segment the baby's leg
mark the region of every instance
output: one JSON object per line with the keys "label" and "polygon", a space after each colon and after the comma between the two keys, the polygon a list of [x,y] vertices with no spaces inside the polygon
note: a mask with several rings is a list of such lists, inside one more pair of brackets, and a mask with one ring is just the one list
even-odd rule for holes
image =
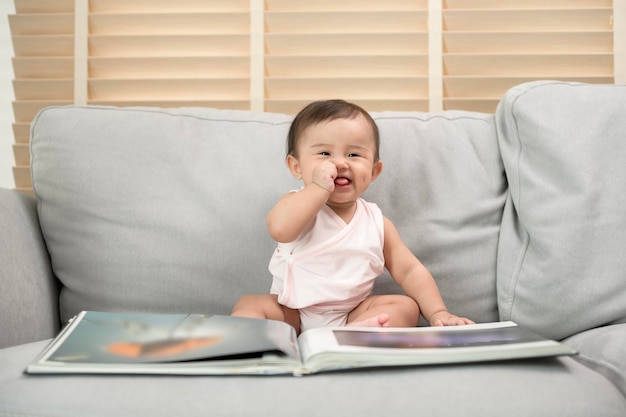
{"label": "baby's leg", "polygon": [[380,313],[373,317],[367,318],[363,320],[357,320],[347,323],[346,326],[359,327],[389,327],[389,315],[385,313]]}
{"label": "baby's leg", "polygon": [[347,326],[387,327],[413,327],[417,325],[419,320],[419,309],[415,301],[410,297],[403,295],[381,295],[369,297],[365,300],[351,312],[348,314]]}
{"label": "baby's leg", "polygon": [[276,295],[272,294],[262,294],[260,295],[248,295],[241,297],[235,305],[231,313],[232,316],[276,320],[286,322],[295,328],[297,333],[299,333],[300,323],[299,311],[284,306],[279,303]]}

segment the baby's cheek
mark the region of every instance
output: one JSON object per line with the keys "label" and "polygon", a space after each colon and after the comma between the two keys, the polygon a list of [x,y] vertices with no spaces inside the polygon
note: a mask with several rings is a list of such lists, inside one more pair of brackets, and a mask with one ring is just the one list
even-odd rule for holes
{"label": "baby's cheek", "polygon": [[361,182],[363,183],[367,183],[371,182],[372,179],[372,175],[368,173],[364,173],[360,178]]}

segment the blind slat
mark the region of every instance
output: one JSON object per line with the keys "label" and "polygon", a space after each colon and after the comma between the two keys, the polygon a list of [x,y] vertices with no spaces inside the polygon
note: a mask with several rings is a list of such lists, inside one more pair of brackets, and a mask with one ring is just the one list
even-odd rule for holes
{"label": "blind slat", "polygon": [[246,78],[249,73],[249,60],[246,56],[232,57],[225,56],[209,57],[199,57],[94,57],[89,59],[89,73],[91,79],[117,79],[121,78],[136,79],[144,79],[163,78],[168,76],[176,78]]}
{"label": "blind slat", "polygon": [[[445,90],[448,98],[486,98],[491,99],[497,102],[512,85],[517,85],[526,82],[535,81],[543,79],[542,77],[532,77],[528,76],[514,77],[497,76],[492,77],[486,76],[446,76],[443,81]],[[558,77],[563,81],[574,81],[590,83],[612,83],[611,77]]]}
{"label": "blind slat", "polygon": [[472,98],[468,99],[463,98],[459,99],[453,98],[445,98],[443,101],[443,110],[449,110],[462,109],[467,111],[471,111],[487,113],[492,113],[496,107],[499,99]]}
{"label": "blind slat", "polygon": [[89,0],[90,4],[90,11],[94,13],[176,13],[199,12],[244,12],[249,10],[249,0],[187,0],[165,1],[143,0]]}
{"label": "blind slat", "polygon": [[141,106],[170,108],[181,107],[201,107],[220,108],[240,110],[248,110],[250,106],[250,100],[240,100],[218,99],[212,100],[208,99],[198,100],[189,100],[173,98],[169,99],[142,99],[134,98],[132,99],[102,100],[91,100],[89,104],[94,105],[115,106],[124,107]]}
{"label": "blind slat", "polygon": [[13,82],[16,100],[73,100],[73,79],[68,79],[18,79]]}
{"label": "blind slat", "polygon": [[13,0],[15,7],[16,13],[20,14],[39,13],[72,13],[74,9],[74,0],[44,0],[46,1],[38,0]]}
{"label": "blind slat", "polygon": [[158,57],[162,56],[171,57],[182,56],[186,57],[193,56],[235,56],[248,55],[250,48],[249,36],[245,35],[217,35],[143,36],[90,36],[89,41],[90,56],[141,57]]}
{"label": "blind slat", "polygon": [[12,35],[70,35],[74,33],[74,18],[72,14],[47,14],[18,14],[9,16],[9,24]]}
{"label": "blind slat", "polygon": [[13,166],[13,173],[15,181],[16,187],[26,189],[32,189],[32,181],[29,166]]}
{"label": "blind slat", "polygon": [[[612,53],[613,47],[612,33],[608,31],[590,32],[499,32],[483,33],[451,32],[443,33],[444,52],[453,53],[477,53],[475,52],[508,54],[515,53],[533,53],[540,54],[563,53]],[[538,50],[538,45],[542,46]]]}
{"label": "blind slat", "polygon": [[[443,10],[443,22],[445,30],[485,32],[500,31],[504,32],[509,31],[583,31],[612,30],[611,21],[612,9],[591,9],[519,10]],[[537,49],[541,49],[540,44]]]}
{"label": "blind slat", "polygon": [[183,34],[190,35],[216,35],[239,34],[249,34],[249,13],[191,13],[161,14],[143,13],[139,19],[137,14],[91,14],[89,18],[90,32],[93,35],[163,35],[174,36]]}
{"label": "blind slat", "polygon": [[13,150],[16,166],[28,166],[30,163],[30,158],[29,145],[26,143],[17,143],[13,146]]}
{"label": "blind slat", "polygon": [[173,79],[145,79],[141,80],[115,79],[98,80],[93,79],[88,82],[90,97],[90,101],[107,100],[166,100],[170,98],[178,100],[214,100],[218,99],[239,100],[249,99],[249,79]]}
{"label": "blind slat", "polygon": [[30,139],[29,137],[30,133],[30,123],[24,122],[19,123],[13,123],[13,131],[15,142],[19,144],[21,143],[28,144]]}
{"label": "blind slat", "polygon": [[451,9],[529,9],[534,10],[557,9],[586,9],[603,7],[604,8],[612,8],[612,0],[470,0],[445,0],[446,8]]}
{"label": "blind slat", "polygon": [[73,58],[69,57],[62,58],[54,57],[18,57],[13,58],[13,68],[16,79],[33,78],[72,78],[73,74]]}
{"label": "blind slat", "polygon": [[313,74],[321,78],[342,76],[347,78],[351,78],[360,76],[379,77],[400,76],[398,77],[428,76],[428,61],[426,55],[402,55],[396,56],[388,55],[386,56],[271,56],[266,58],[266,76],[271,77],[287,76],[298,77]]}
{"label": "blind slat", "polygon": [[266,22],[266,32],[271,33],[389,33],[427,32],[427,13],[407,11],[399,12],[362,12],[357,10],[349,12],[335,12],[331,13],[315,12],[306,13],[298,12],[266,12],[265,16]]}
{"label": "blind slat", "polygon": [[[392,108],[401,111],[420,111],[424,112],[428,111],[428,99],[352,99],[353,102],[370,111],[384,111]],[[290,114],[295,114],[302,108],[309,103],[310,99],[284,100],[280,99],[276,100],[271,98],[266,100],[266,111]]]}
{"label": "blind slat", "polygon": [[63,56],[73,56],[74,48],[74,40],[72,35],[51,35],[47,36],[27,35],[18,35],[13,37],[13,46],[15,56],[35,56],[33,57],[50,56],[56,57]]}
{"label": "blind slat", "polygon": [[571,77],[578,76],[611,76],[613,72],[613,59],[611,54],[549,55],[506,55],[502,54],[494,55],[466,54],[462,55],[448,54],[443,56],[444,68],[444,75],[460,75],[505,76],[526,76],[550,78],[557,78],[567,76]]}
{"label": "blind slat", "polygon": [[360,78],[282,78],[267,77],[266,82],[266,94],[268,98],[274,99],[278,98],[287,99],[305,98],[310,100],[342,97],[349,100],[364,99],[401,99],[426,98],[428,94],[428,81],[426,77],[416,77],[370,78],[366,77]]}
{"label": "blind slat", "polygon": [[374,55],[423,54],[428,53],[428,37],[426,33],[343,34],[329,33],[331,34],[265,34],[266,53],[270,55],[295,55],[302,56],[304,51],[308,56],[323,55]]}
{"label": "blind slat", "polygon": [[16,123],[26,123],[30,124],[33,119],[39,111],[46,107],[53,106],[64,106],[73,104],[72,100],[49,100],[39,99],[37,100],[22,100],[13,102],[13,110]]}
{"label": "blind slat", "polygon": [[331,0],[303,1],[285,0],[266,0],[266,10],[271,11],[292,11],[305,12],[352,11],[356,10],[367,11],[404,11],[427,10],[428,0],[388,0],[384,1],[376,0],[345,0],[341,1]]}

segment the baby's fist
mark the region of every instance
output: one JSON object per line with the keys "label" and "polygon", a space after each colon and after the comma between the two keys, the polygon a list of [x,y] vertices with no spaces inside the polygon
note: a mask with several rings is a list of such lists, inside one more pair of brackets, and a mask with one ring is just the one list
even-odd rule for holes
{"label": "baby's fist", "polygon": [[315,167],[313,171],[312,182],[316,184],[325,189],[331,193],[334,191],[335,185],[334,181],[337,176],[337,171],[336,166],[332,163],[328,161],[324,161],[319,164]]}

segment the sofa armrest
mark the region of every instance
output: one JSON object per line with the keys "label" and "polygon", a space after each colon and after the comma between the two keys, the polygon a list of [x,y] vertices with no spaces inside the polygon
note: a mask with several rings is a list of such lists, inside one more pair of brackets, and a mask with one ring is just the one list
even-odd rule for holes
{"label": "sofa armrest", "polygon": [[58,307],[59,284],[52,272],[49,256],[40,230],[35,199],[16,191],[0,188],[0,274],[0,348],[50,338],[58,332],[60,325]]}

